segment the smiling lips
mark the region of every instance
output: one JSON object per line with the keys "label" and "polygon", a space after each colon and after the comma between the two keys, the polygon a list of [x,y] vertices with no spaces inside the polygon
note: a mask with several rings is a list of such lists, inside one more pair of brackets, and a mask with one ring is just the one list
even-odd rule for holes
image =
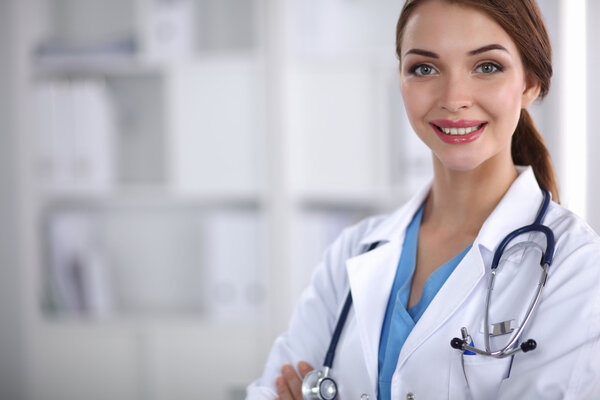
{"label": "smiling lips", "polygon": [[429,122],[440,139],[446,143],[451,144],[457,144],[468,143],[478,139],[485,129],[487,122],[475,120],[460,120],[456,121],[446,120],[436,120]]}

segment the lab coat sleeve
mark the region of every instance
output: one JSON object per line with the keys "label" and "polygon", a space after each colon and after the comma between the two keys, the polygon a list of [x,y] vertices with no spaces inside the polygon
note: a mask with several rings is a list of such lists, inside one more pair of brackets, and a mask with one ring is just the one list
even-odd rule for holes
{"label": "lab coat sleeve", "polygon": [[276,399],[277,395],[275,380],[280,375],[281,367],[285,364],[290,364],[296,366],[299,361],[306,361],[315,368],[321,368],[339,312],[347,295],[349,287],[345,266],[345,261],[357,252],[359,240],[373,223],[374,219],[364,221],[353,227],[346,229],[326,251],[322,260],[313,273],[310,285],[305,289],[296,305],[287,331],[277,338],[271,350],[262,376],[248,387],[246,400]]}

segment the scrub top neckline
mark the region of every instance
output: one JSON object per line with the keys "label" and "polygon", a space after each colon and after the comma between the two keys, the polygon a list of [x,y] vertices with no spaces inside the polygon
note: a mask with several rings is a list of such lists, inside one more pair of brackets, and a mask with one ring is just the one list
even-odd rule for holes
{"label": "scrub top neckline", "polygon": [[418,244],[418,235],[420,227],[425,203],[423,203],[407,227],[402,250],[387,306],[381,332],[378,357],[379,374],[378,379],[378,400],[388,400],[391,396],[391,382],[401,349],[408,336],[435,296],[459,263],[472,246],[470,245],[450,260],[430,274],[424,285],[419,302],[409,309],[407,307],[413,277],[416,266],[416,260]]}

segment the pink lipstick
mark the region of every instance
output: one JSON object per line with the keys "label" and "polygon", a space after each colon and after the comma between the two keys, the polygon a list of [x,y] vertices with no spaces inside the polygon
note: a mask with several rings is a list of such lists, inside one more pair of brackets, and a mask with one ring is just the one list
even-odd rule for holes
{"label": "pink lipstick", "polygon": [[462,144],[471,142],[477,140],[481,135],[487,126],[487,122],[478,120],[459,120],[455,121],[449,120],[432,120],[430,124],[440,139],[446,143],[451,144]]}

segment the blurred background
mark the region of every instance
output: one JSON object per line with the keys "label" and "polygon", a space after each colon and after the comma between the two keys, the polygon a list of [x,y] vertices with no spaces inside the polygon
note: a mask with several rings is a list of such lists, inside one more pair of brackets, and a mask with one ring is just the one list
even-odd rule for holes
{"label": "blurred background", "polygon": [[[343,228],[366,216],[395,209],[431,176],[430,155],[409,128],[402,106],[394,50],[395,24],[403,2],[394,0],[4,0],[0,1],[0,289],[0,398],[4,400],[135,399],[243,399],[245,386],[260,375],[272,341],[285,328],[295,302],[326,247]],[[600,124],[599,42],[600,2],[593,0],[541,0],[541,5],[553,40],[555,76],[549,97],[531,109],[553,155],[561,186],[562,202],[600,230],[600,185],[595,174],[600,172],[599,138],[591,128]]]}

